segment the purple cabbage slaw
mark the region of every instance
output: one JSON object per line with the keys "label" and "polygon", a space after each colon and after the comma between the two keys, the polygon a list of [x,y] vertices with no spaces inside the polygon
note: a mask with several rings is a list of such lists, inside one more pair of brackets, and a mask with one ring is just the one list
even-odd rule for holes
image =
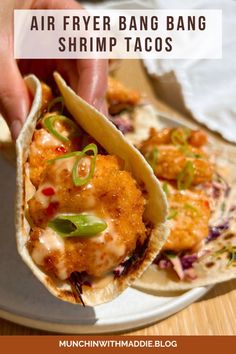
{"label": "purple cabbage slaw", "polygon": [[146,238],[146,239],[142,245],[140,242],[137,242],[137,244],[135,249],[132,255],[128,257],[117,267],[113,270],[114,278],[118,278],[122,276],[127,274],[132,266],[134,265],[143,258],[145,253],[148,246],[149,238]]}
{"label": "purple cabbage slaw", "polygon": [[[189,253],[186,251],[176,254],[173,252],[161,252],[156,258],[153,263],[157,265],[160,269],[164,270],[173,268],[180,279],[185,278],[192,281],[197,278],[194,272],[194,263],[198,261],[200,257],[197,253]],[[231,188],[228,183],[220,174],[216,173],[215,178],[212,182],[207,182],[199,187],[207,192],[207,195],[214,200],[219,200],[223,196],[224,198],[228,198]],[[209,233],[205,240],[205,243],[208,243],[218,238],[226,231],[230,228],[230,222],[231,216],[227,220],[223,220],[217,225],[209,226]],[[123,117],[117,116],[113,116],[109,118],[115,126],[124,134],[134,131],[134,127],[132,122],[129,118],[124,119]],[[118,277],[122,275],[126,268],[129,268],[129,264],[132,258],[133,257],[129,257],[122,264],[118,266],[114,272],[115,277]],[[236,211],[236,205],[230,208],[229,213]]]}
{"label": "purple cabbage slaw", "polygon": [[135,131],[134,130],[134,126],[133,123],[130,119],[117,115],[115,116],[110,116],[109,119],[123,134],[124,134]]}
{"label": "purple cabbage slaw", "polygon": [[[177,253],[164,251],[159,254],[156,258],[154,262],[161,269],[173,269],[181,280],[183,279],[187,280],[192,281],[197,277],[195,273],[194,266],[195,263],[198,262],[201,257],[207,253],[203,251],[199,253],[189,253],[189,251],[185,251]],[[203,189],[207,192],[208,196],[215,200],[220,200],[221,196],[225,199],[229,197],[230,192],[231,188],[227,182],[223,177],[216,173],[216,180],[206,183],[202,185]],[[230,222],[234,216],[232,215],[236,210],[236,204],[230,208],[230,209],[226,218],[224,217],[218,224],[214,225],[209,225],[209,231],[208,236],[204,239],[205,244],[206,244],[218,238],[230,229]]]}
{"label": "purple cabbage slaw", "polygon": [[198,261],[199,257],[196,253],[192,254],[188,254],[183,252],[176,254],[174,252],[164,251],[159,254],[156,258],[154,262],[159,268],[163,270],[172,269],[174,270],[180,280],[186,279],[188,280],[192,280],[196,279],[196,275],[193,268],[193,264],[197,261]]}
{"label": "purple cabbage slaw", "polygon": [[[165,251],[159,254],[156,258],[154,262],[160,269],[164,270],[169,269],[173,269],[181,280],[184,279],[192,281],[192,280],[196,279],[196,275],[194,269],[194,263],[199,261],[202,256],[206,254],[205,252],[197,253],[190,253],[187,251],[177,253]],[[207,237],[204,241],[206,244],[216,239],[221,236],[227,231],[229,230],[230,226],[230,217],[229,219],[215,226],[209,226],[209,233]]]}

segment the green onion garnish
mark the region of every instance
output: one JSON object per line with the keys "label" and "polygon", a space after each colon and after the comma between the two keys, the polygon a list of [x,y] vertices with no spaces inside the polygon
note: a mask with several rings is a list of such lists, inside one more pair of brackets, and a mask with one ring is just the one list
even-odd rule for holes
{"label": "green onion garnish", "polygon": [[214,256],[218,257],[219,256],[227,251],[227,247],[225,246],[223,247],[217,251],[214,252],[213,255]]}
{"label": "green onion garnish", "polygon": [[[77,158],[73,167],[72,172],[72,176],[75,186],[81,186],[87,183],[93,177],[95,169],[96,158],[97,156],[98,150],[97,146],[93,143],[92,143],[88,145],[81,151],[75,151],[58,157],[47,161],[47,163],[52,163],[56,161],[76,156]],[[89,172],[86,177],[82,178],[78,176],[78,166],[81,160],[86,154],[86,153],[90,151],[94,152],[90,162],[90,167]]]}
{"label": "green onion garnish", "polygon": [[[84,148],[81,153],[77,158],[75,163],[73,167],[72,174],[73,181],[76,187],[77,186],[81,186],[85,184],[92,178],[94,174],[95,168],[96,159],[98,151],[97,146],[93,143],[91,143]],[[90,163],[90,168],[89,172],[86,177],[83,178],[79,177],[78,172],[78,166],[81,160],[86,154],[86,153],[90,151],[94,152]]]}
{"label": "green onion garnish", "polygon": [[43,123],[46,129],[59,140],[63,142],[66,142],[70,141],[70,138],[63,135],[57,131],[54,127],[56,121],[61,121],[59,122],[65,123],[70,127],[71,131],[71,135],[74,136],[78,134],[79,132],[77,125],[70,119],[62,115],[53,115],[46,117],[43,121]]}
{"label": "green onion garnish", "polygon": [[171,208],[170,207],[169,216],[168,214],[167,220],[170,220],[175,218],[178,214],[178,213],[177,209]]}
{"label": "green onion garnish", "polygon": [[67,237],[93,237],[102,232],[107,228],[107,223],[102,219],[92,215],[86,214],[75,214],[73,215],[59,215],[48,223],[48,226],[56,232],[62,237],[66,238]]}
{"label": "green onion garnish", "polygon": [[166,195],[167,197],[169,194],[169,190],[168,183],[166,182],[164,182],[162,188]]}
{"label": "green onion garnish", "polygon": [[228,267],[232,266],[230,265],[236,264],[236,248],[235,250],[232,246],[232,248],[229,252],[229,260],[227,266]]}
{"label": "green onion garnish", "polygon": [[179,150],[187,157],[199,159],[203,157],[201,154],[192,152],[189,148],[189,145],[183,145],[179,147]]}
{"label": "green onion garnish", "polygon": [[165,251],[163,252],[166,257],[170,259],[176,258],[177,256],[178,255],[171,251]]}
{"label": "green onion garnish", "polygon": [[154,147],[153,149],[146,154],[146,156],[145,156],[147,161],[152,168],[154,170],[157,164],[158,158],[158,152],[159,152],[157,147]]}
{"label": "green onion garnish", "polygon": [[199,215],[199,212],[197,208],[192,205],[188,203],[185,203],[184,206],[184,208],[190,211],[191,212],[197,214],[195,215]]}
{"label": "green onion garnish", "polygon": [[187,145],[187,141],[190,135],[190,129],[186,128],[182,128],[180,129],[176,129],[172,131],[171,136],[171,140],[174,145]]}
{"label": "green onion garnish", "polygon": [[227,245],[225,246],[219,250],[213,253],[214,254],[212,255],[217,257],[224,253],[227,253],[229,261],[228,259],[227,267],[229,267],[234,264],[236,264],[236,246],[231,245]]}
{"label": "green onion garnish", "polygon": [[82,151],[76,151],[69,153],[65,154],[53,159],[47,160],[47,163],[52,163],[58,160],[69,158],[75,156],[80,156],[82,153]]}
{"label": "green onion garnish", "polygon": [[59,112],[60,116],[63,113],[65,104],[64,105],[64,100],[62,96],[61,96],[59,97],[58,97],[54,99],[49,103],[47,111],[50,113],[52,112],[52,108],[54,108],[54,106],[58,105],[59,102],[61,106],[61,108]]}
{"label": "green onion garnish", "polygon": [[179,190],[181,190],[188,189],[191,185],[193,181],[195,170],[193,165],[191,161],[188,161],[182,171],[178,174],[177,179],[177,186]]}

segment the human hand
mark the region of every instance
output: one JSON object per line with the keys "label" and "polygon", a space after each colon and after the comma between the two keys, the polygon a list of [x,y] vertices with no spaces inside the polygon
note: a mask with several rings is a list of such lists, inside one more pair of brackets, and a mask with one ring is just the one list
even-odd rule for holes
{"label": "human hand", "polygon": [[14,58],[13,53],[13,13],[14,9],[81,9],[82,7],[74,0],[8,0],[1,3],[0,16],[0,65],[1,69],[0,84],[0,111],[8,123],[13,139],[16,139],[30,109],[30,98],[23,77],[26,74],[33,73],[47,83],[51,84],[53,71],[57,70],[68,82],[74,91],[91,104],[104,113],[106,113],[105,96],[107,85],[107,76],[108,64],[107,60],[96,60],[92,59],[74,60],[21,60],[17,62]]}

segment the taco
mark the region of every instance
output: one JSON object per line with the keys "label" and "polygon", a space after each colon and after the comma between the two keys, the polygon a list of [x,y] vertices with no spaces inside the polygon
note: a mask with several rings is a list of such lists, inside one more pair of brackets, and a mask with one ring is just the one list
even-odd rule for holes
{"label": "taco", "polygon": [[[169,213],[167,218],[170,226],[170,234],[165,244],[153,263],[140,279],[136,281],[135,286],[143,289],[154,290],[174,291],[181,290],[218,283],[236,277],[236,238],[235,229],[236,225],[235,204],[236,191],[235,187],[235,168],[229,157],[229,150],[216,150],[215,145],[209,143],[206,133],[200,130],[193,130],[186,127],[176,127],[160,129],[151,128],[147,139],[140,142],[139,148],[153,169],[154,173],[160,180],[169,202]],[[233,152],[230,158],[233,159]]]}
{"label": "taco", "polygon": [[[173,120],[161,117],[152,105],[142,102],[141,98],[135,101],[132,97],[139,97],[132,91],[117,84],[113,84],[112,96],[116,98],[116,105],[121,105],[124,100],[133,103],[132,108],[127,106],[116,116],[116,120],[121,122],[121,131],[124,131],[126,138],[140,150],[152,168],[155,174],[160,181],[169,203],[169,210],[168,219],[170,230],[169,236],[161,251],[146,272],[133,285],[144,290],[171,291],[185,290],[195,287],[218,283],[236,277],[236,186],[236,170],[235,166],[236,158],[236,149],[209,138],[203,130],[186,128]],[[125,116],[125,126],[123,120],[119,115]],[[130,129],[122,129],[127,126]]]}
{"label": "taco", "polygon": [[88,305],[95,305],[112,300],[135,281],[153,261],[166,239],[168,230],[165,222],[167,211],[166,198],[152,170],[143,157],[123,136],[108,119],[76,95],[56,72],[54,76],[61,96],[54,99],[51,91],[46,85],[42,85],[34,75],[25,79],[34,99],[31,111],[16,143],[17,157],[17,201],[16,218],[17,244],[20,255],[36,276],[54,296],[63,300]]}

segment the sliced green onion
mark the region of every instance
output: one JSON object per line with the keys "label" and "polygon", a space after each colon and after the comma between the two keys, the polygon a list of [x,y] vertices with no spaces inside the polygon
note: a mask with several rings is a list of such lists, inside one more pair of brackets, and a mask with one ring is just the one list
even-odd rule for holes
{"label": "sliced green onion", "polygon": [[229,250],[229,260],[227,266],[228,267],[229,267],[234,264],[236,264],[236,248],[235,250],[232,246],[231,250]]}
{"label": "sliced green onion", "polygon": [[[75,151],[58,157],[47,161],[47,163],[52,163],[56,161],[76,156],[77,158],[74,164],[72,171],[72,176],[75,186],[81,186],[85,184],[92,178],[94,174],[95,168],[96,159],[98,151],[96,144],[92,143],[88,145],[81,151]],[[93,155],[90,162],[90,168],[89,172],[86,177],[82,178],[78,176],[78,166],[81,160],[86,154],[86,153],[90,151],[94,154]]]}
{"label": "sliced green onion", "polygon": [[146,154],[146,159],[149,164],[152,168],[154,170],[157,164],[158,158],[158,152],[159,152],[157,147],[154,147],[153,149]]}
{"label": "sliced green onion", "polygon": [[183,128],[179,129],[174,129],[171,134],[171,140],[174,145],[187,145],[187,141],[190,135],[190,130],[187,128]]}
{"label": "sliced green onion", "polygon": [[70,141],[70,138],[64,136],[60,133],[54,128],[55,122],[58,121],[68,124],[71,129],[73,137],[74,136],[79,132],[77,125],[70,119],[62,115],[53,115],[46,117],[43,121],[43,123],[46,129],[59,140],[63,142],[67,142]]}
{"label": "sliced green onion", "polygon": [[56,232],[62,237],[66,238],[67,237],[93,237],[104,231],[108,226],[106,222],[102,219],[92,215],[86,214],[76,214],[72,215],[60,215],[55,218],[48,223],[48,226]]}
{"label": "sliced green onion", "polygon": [[167,258],[172,259],[177,257],[177,254],[173,253],[175,252],[169,251],[165,251],[164,253]]}
{"label": "sliced green onion", "polygon": [[217,257],[226,252],[227,252],[227,247],[225,246],[223,247],[217,251],[216,250],[213,254],[213,256]]}
{"label": "sliced green onion", "polygon": [[188,203],[185,203],[184,206],[185,209],[187,209],[192,212],[198,215],[199,215],[199,212],[197,208],[192,205]]}
{"label": "sliced green onion", "polygon": [[61,108],[59,112],[60,116],[63,113],[65,104],[64,101],[63,97],[61,96],[58,97],[54,99],[50,102],[49,103],[47,111],[50,113],[51,113],[52,109],[55,106],[59,103],[61,104]]}
{"label": "sliced green onion", "polygon": [[168,196],[169,194],[169,190],[168,183],[166,182],[164,182],[162,188],[166,195]]}
{"label": "sliced green onion", "polygon": [[224,201],[221,205],[221,207],[220,207],[222,212],[224,212],[226,208],[226,204]]}
{"label": "sliced green onion", "polygon": [[65,154],[53,159],[47,160],[47,163],[52,163],[58,160],[69,158],[74,156],[78,156],[82,154],[82,151],[76,151],[69,153]]}
{"label": "sliced green onion", "polygon": [[[89,180],[93,177],[95,169],[96,158],[97,156],[98,151],[97,146],[93,143],[91,143],[84,148],[81,153],[76,160],[76,161],[73,167],[72,174],[73,181],[76,187],[77,186],[81,186],[87,184]],[[81,160],[86,154],[86,153],[90,151],[94,152],[91,160],[90,168],[89,172],[86,177],[83,178],[79,177],[78,172],[78,166]]]}
{"label": "sliced green onion", "polygon": [[170,211],[168,216],[167,219],[168,220],[174,219],[178,214],[178,213],[177,209],[171,208],[170,207]]}
{"label": "sliced green onion", "polygon": [[187,157],[199,159],[203,157],[201,154],[196,153],[192,152],[189,148],[189,145],[183,145],[179,147],[179,150],[184,153],[185,156]]}
{"label": "sliced green onion", "polygon": [[213,253],[214,254],[212,255],[217,257],[224,253],[226,253],[228,254],[228,258],[229,260],[227,264],[227,267],[229,267],[234,264],[236,264],[236,246],[231,245],[227,245],[225,246],[219,250]]}
{"label": "sliced green onion", "polygon": [[177,186],[179,190],[181,190],[188,189],[191,185],[193,181],[195,170],[193,165],[191,161],[188,161],[182,171],[178,174],[177,179]]}

